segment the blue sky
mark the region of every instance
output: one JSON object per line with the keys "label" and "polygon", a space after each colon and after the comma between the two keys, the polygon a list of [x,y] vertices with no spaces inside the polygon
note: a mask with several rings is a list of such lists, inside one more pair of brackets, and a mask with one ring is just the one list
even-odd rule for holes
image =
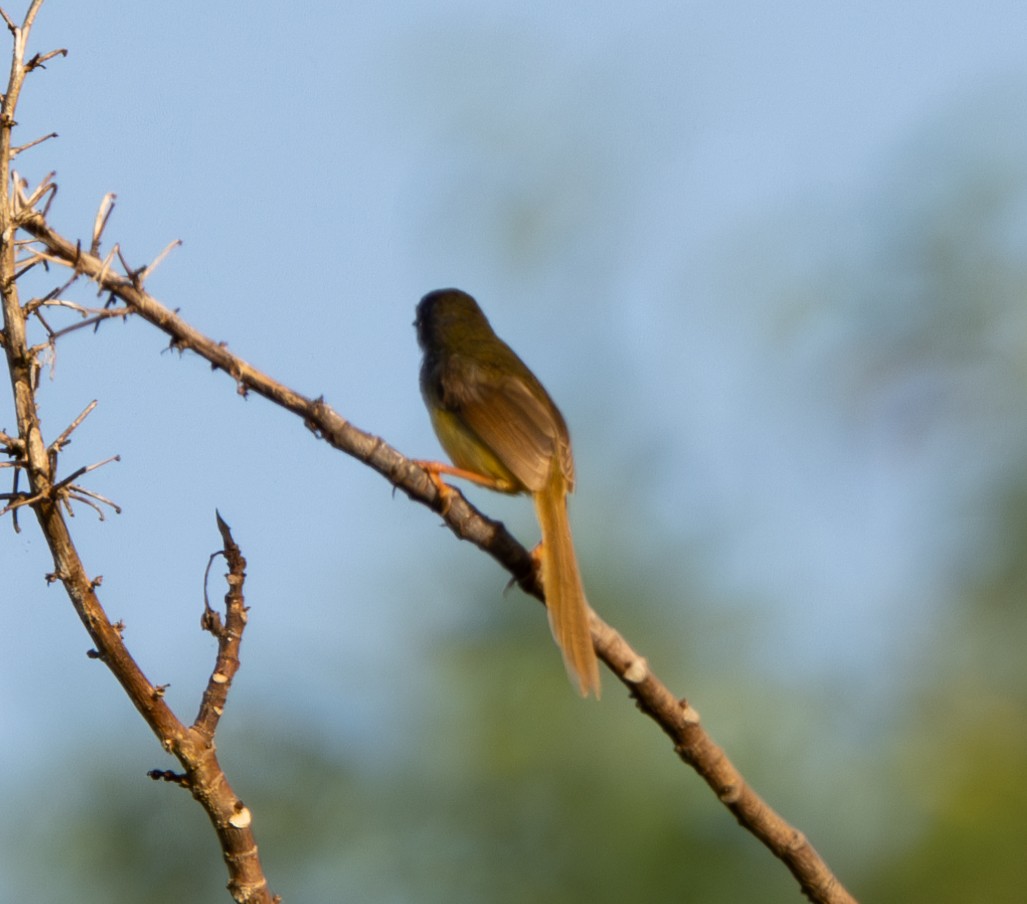
{"label": "blue sky", "polygon": [[[625,552],[624,568],[682,575],[682,594],[708,598],[665,606],[642,621],[666,636],[709,628],[710,648],[700,663],[653,662],[673,684],[717,695],[718,675],[706,668],[738,644],[725,620],[756,618],[760,642],[746,641],[752,668],[784,680],[855,681],[855,695],[874,699],[909,654],[881,624],[908,626],[914,646],[964,548],[950,510],[994,473],[958,455],[966,438],[952,413],[961,395],[931,373],[911,372],[870,396],[863,416],[839,403],[848,383],[833,365],[876,340],[857,337],[866,300],[851,288],[825,299],[801,296],[876,257],[884,226],[894,237],[959,154],[988,156],[974,141],[991,130],[1022,150],[1027,15],[1021,3],[605,3],[246,4],[237,17],[212,16],[209,4],[48,3],[42,10],[32,46],[71,51],[32,77],[18,113],[22,141],[52,130],[61,134],[17,161],[30,182],[58,171],[52,223],[68,237],[86,236],[102,195],[119,195],[108,234],[139,265],[175,238],[184,241],[149,283],[153,294],[249,361],[416,457],[438,454],[417,390],[418,354],[411,325],[415,301],[429,289],[455,284],[476,294],[498,330],[541,376],[572,425],[580,479],[572,510],[584,569],[610,566],[614,513],[630,513],[659,537]],[[249,559],[251,622],[240,694],[284,700],[306,686],[344,738],[375,731],[373,687],[392,692],[416,680],[401,663],[476,616],[453,583],[504,579],[366,469],[317,443],[297,421],[256,398],[240,401],[225,377],[171,351],[153,329],[135,322],[69,338],[40,394],[49,438],[95,397],[100,403],[68,449],[67,468],[120,453],[123,460],[94,474],[89,485],[125,508],[102,524],[80,510],[73,527],[88,568],[104,575],[103,598],[149,677],[172,684],[171,703],[191,719],[213,647],[197,630],[202,572],[217,541],[212,510],[220,508]],[[70,728],[91,737],[138,721],[107,675],[82,655],[89,643],[59,588],[44,586],[45,548],[28,517],[2,544],[9,621],[0,666],[0,706],[23,744],[0,752],[4,782],[17,780],[28,750],[62,755]],[[472,492],[472,498],[534,544],[530,504]],[[562,692],[562,667],[553,655],[553,683]],[[14,425],[4,400],[0,426]]]}

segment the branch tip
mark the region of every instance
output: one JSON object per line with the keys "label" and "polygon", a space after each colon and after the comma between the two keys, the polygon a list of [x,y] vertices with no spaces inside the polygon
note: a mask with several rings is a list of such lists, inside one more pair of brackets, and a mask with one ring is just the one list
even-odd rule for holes
{"label": "branch tip", "polygon": [[64,48],[59,48],[43,54],[38,53],[33,56],[25,66],[25,71],[30,72],[37,68],[46,68],[44,64],[55,57],[60,56],[67,57],[69,51]]}
{"label": "branch tip", "polygon": [[146,280],[172,251],[183,244],[181,239],[176,239],[169,243],[157,256],[151,263],[140,270],[138,276],[140,283]]}
{"label": "branch tip", "polygon": [[[31,148],[36,146],[48,140],[58,138],[58,132],[51,132],[23,145],[18,146],[11,149],[12,158]],[[49,202],[43,213],[45,216],[49,208]]]}
{"label": "branch tip", "polygon": [[98,255],[102,234],[114,209],[116,198],[116,194],[108,192],[102,199],[95,218],[93,227],[91,247],[91,252],[94,256]]}

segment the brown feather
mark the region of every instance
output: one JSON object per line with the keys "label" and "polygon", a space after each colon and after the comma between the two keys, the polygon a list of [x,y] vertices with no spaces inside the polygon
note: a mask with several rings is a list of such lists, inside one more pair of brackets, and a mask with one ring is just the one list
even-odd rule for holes
{"label": "brown feather", "polygon": [[446,360],[440,375],[443,404],[461,419],[529,492],[538,492],[545,486],[551,460],[560,453],[560,446],[570,444],[562,417],[547,396],[534,391],[518,376],[499,374],[462,354],[452,354]]}
{"label": "brown feather", "polygon": [[583,695],[600,692],[599,673],[589,627],[589,613],[572,541],[567,509],[567,496],[574,486],[574,467],[568,430],[560,411],[533,373],[495,333],[473,298],[457,289],[430,292],[419,302],[415,324],[424,354],[420,378],[422,392],[441,444],[463,476],[478,475],[493,488],[510,493],[529,492],[533,497],[541,528],[543,587],[552,631],[570,675]]}
{"label": "brown feather", "polygon": [[562,653],[565,666],[572,681],[576,682],[582,696],[600,696],[600,682],[597,658],[594,649],[589,626],[590,609],[586,600],[572,540],[567,509],[567,485],[555,466],[549,484],[533,496],[542,534],[542,577],[551,631]]}

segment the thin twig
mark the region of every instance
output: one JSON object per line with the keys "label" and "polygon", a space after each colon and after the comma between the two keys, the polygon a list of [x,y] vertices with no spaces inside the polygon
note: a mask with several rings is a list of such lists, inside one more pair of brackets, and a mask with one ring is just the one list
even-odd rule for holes
{"label": "thin twig", "polygon": [[69,517],[74,518],[75,514],[74,509],[71,503],[73,500],[84,504],[93,509],[100,521],[106,521],[106,518],[101,507],[96,503],[78,494],[75,487],[71,487],[68,491],[62,494],[59,499]]}
{"label": "thin twig", "polygon": [[[21,471],[24,466],[25,462],[21,462],[21,467],[16,468],[13,475],[12,486],[12,494],[9,498],[16,498],[19,493],[19,487]],[[16,509],[11,511],[12,517],[12,526],[15,533],[20,533],[19,514]]]}
{"label": "thin twig", "polygon": [[36,251],[29,256],[18,261],[18,266],[14,274],[15,281],[19,280],[24,274],[28,272],[41,262],[46,264],[46,257]]}
{"label": "thin twig", "polygon": [[[105,290],[103,286],[103,279],[107,274],[115,256],[120,256],[120,250],[117,242],[104,259],[97,276],[102,278],[97,280],[98,288],[97,296],[103,294]],[[77,251],[76,256],[79,256]]]}
{"label": "thin twig", "polygon": [[[243,592],[246,563],[227,523],[216,512],[216,519],[223,543],[223,549],[209,559],[204,581],[204,612],[200,625],[215,637],[218,643],[218,654],[216,663],[205,690],[199,711],[192,728],[202,736],[212,738],[223,713],[231,682],[239,668],[239,647],[247,621]],[[225,621],[209,605],[207,598],[207,580],[212,562],[220,555],[224,556],[229,568],[227,577],[228,589],[225,598]]]}
{"label": "thin twig", "polygon": [[[215,827],[229,872],[229,888],[234,900],[248,904],[271,904],[274,899],[263,874],[247,808],[235,794],[217,760],[212,738],[185,725],[166,704],[162,688],[149,680],[124,645],[120,626],[110,622],[96,593],[100,580],[89,576],[69,533],[65,510],[70,512],[72,501],[85,503],[103,516],[101,506],[114,503],[72,481],[104,463],[83,467],[62,481],[55,481],[57,450],[67,440],[73,426],[48,448],[43,439],[36,394],[39,350],[30,348],[26,336],[27,310],[21,305],[16,277],[19,271],[15,233],[23,217],[44,217],[44,213],[32,207],[54,191],[46,182],[27,199],[21,178],[11,178],[11,162],[15,152],[11,139],[17,105],[26,74],[64,51],[38,54],[25,63],[27,38],[43,0],[32,0],[21,26],[16,26],[2,9],[0,15],[13,36],[12,62],[6,90],[0,97],[0,304],[2,308],[2,344],[14,397],[20,467],[15,468],[14,490],[4,511],[11,511],[14,528],[19,531],[18,513],[25,505],[32,508],[55,563],[47,581],[60,581],[95,646],[93,657],[105,663],[166,750],[176,756],[184,769],[190,791],[205,809]],[[20,494],[18,480],[24,469],[30,487]],[[38,255],[26,262],[30,265],[47,259]],[[39,318],[41,304],[31,310]]]}
{"label": "thin twig", "polygon": [[92,254],[98,255],[101,242],[102,234],[114,209],[116,198],[115,193],[106,193],[102,199],[95,218],[93,227],[92,238],[90,249]]}
{"label": "thin twig", "polygon": [[31,71],[37,68],[45,68],[44,63],[57,56],[67,57],[68,51],[65,49],[57,49],[43,54],[37,54],[32,57],[26,65],[26,70]]}
{"label": "thin twig", "polygon": [[[184,765],[189,789],[206,805],[222,839],[227,862],[246,857],[260,883],[245,884],[232,872],[233,892],[240,900],[270,900],[249,831],[250,812],[228,789],[209,740],[223,704],[218,694],[227,688],[238,662],[230,658],[237,633],[226,624],[219,632],[219,654],[196,724],[187,730],[167,706],[159,687],[148,681],[125,648],[118,630],[107,619],[67,530],[57,499],[98,497],[70,482],[100,464],[92,465],[55,484],[42,442],[32,389],[32,365],[24,337],[24,313],[16,301],[12,246],[0,272],[8,334],[4,341],[14,383],[26,400],[18,405],[19,433],[26,445],[32,498],[16,500],[20,506],[32,505],[54,557],[54,574],[61,580],[97,646],[98,656],[108,664],[155,732]],[[365,462],[414,499],[438,512],[457,536],[471,541],[503,564],[526,592],[542,600],[542,590],[531,555],[498,523],[483,516],[455,490],[444,499],[425,471],[378,437],[355,428],[320,399],[310,399],[269,377],[198,331],[143,290],[143,281],[154,265],[133,271],[116,245],[114,249],[125,275],[113,272],[111,254],[105,261],[51,231],[43,214],[29,206],[18,211],[16,224],[44,243],[50,256],[95,280],[100,290],[116,297],[170,336],[176,348],[190,349],[230,375],[239,390],[253,390],[300,416],[309,428],[337,448]],[[756,794],[702,727],[697,712],[685,701],[676,699],[620,634],[593,614],[591,626],[596,651],[638,703],[672,740],[676,754],[698,772],[735,816],[787,865],[810,900],[836,903],[853,901],[799,831],[791,827]],[[10,126],[24,75],[50,56],[37,56],[24,65],[24,44],[41,0],[34,0],[20,29],[3,16],[15,38],[14,63],[0,122],[0,192],[6,192],[11,155]],[[240,618],[238,634],[246,622],[241,590],[244,561],[233,567],[230,532],[218,518],[230,570],[228,609]],[[12,223],[6,195],[0,211],[4,235]],[[13,322],[22,331],[12,339],[9,325]]]}
{"label": "thin twig", "polygon": [[137,289],[141,288],[140,273],[146,268],[133,268],[128,264],[120,247],[117,243],[114,248],[123,270],[131,284]]}
{"label": "thin twig", "polygon": [[78,478],[111,462],[120,462],[120,455],[116,455],[87,466],[82,466],[69,475],[53,485],[53,490],[58,491],[72,484]]}
{"label": "thin twig", "polygon": [[[110,508],[117,514],[122,514],[122,508],[118,505],[108,498],[94,491],[92,491],[78,485],[69,486],[70,494],[84,502],[88,501],[82,497],[87,497],[94,499]],[[101,520],[105,520],[101,511],[100,516]]]}
{"label": "thin twig", "polygon": [[5,498],[10,498],[12,501],[0,511],[1,516],[25,506],[31,506],[41,501],[46,497],[41,493],[31,496],[14,493],[12,494],[4,494]]}
{"label": "thin twig", "polygon": [[71,423],[50,445],[48,451],[51,456],[58,454],[69,440],[71,433],[73,433],[96,407],[98,403],[97,400],[92,400],[86,407]]}
{"label": "thin twig", "polygon": [[[27,186],[27,181],[21,178],[17,172],[13,172],[12,176],[15,187],[15,194],[20,214],[33,209],[45,195],[50,194],[46,207],[40,212],[45,218],[48,212],[50,204],[57,192],[57,185],[53,180],[56,174],[52,170],[37,186],[29,196],[24,195],[24,191]],[[12,148],[12,155],[16,154],[17,150]]]}
{"label": "thin twig", "polygon": [[140,284],[148,278],[170,253],[174,249],[180,247],[182,243],[181,239],[176,239],[168,244],[157,256],[151,263],[140,270],[138,277]]}
{"label": "thin twig", "polygon": [[[40,144],[48,140],[59,137],[57,132],[51,132],[23,145],[12,148],[11,153],[16,156],[27,150]],[[44,209],[44,214],[47,212]]]}
{"label": "thin twig", "polygon": [[36,352],[47,348],[55,358],[56,354],[56,341],[61,338],[75,331],[92,326],[97,327],[104,321],[117,318],[125,319],[134,313],[129,307],[123,307],[100,309],[94,309],[85,307],[73,302],[56,299],[40,303],[46,307],[55,306],[74,310],[82,316],[82,320],[59,329],[52,329],[38,310],[34,311],[37,318],[42,323],[48,334],[47,343],[33,346],[29,351]]}
{"label": "thin twig", "polygon": [[[273,379],[200,332],[139,287],[138,274],[118,275],[95,255],[81,253],[79,246],[56,234],[40,216],[33,216],[25,220],[23,228],[42,242],[51,255],[97,282],[101,291],[113,293],[145,319],[170,336],[173,347],[191,350],[231,376],[240,390],[252,390],[300,416],[308,428],[340,450],[366,463],[413,499],[437,511],[456,536],[474,543],[502,564],[526,593],[543,600],[543,593],[531,555],[508,532],[501,523],[490,520],[472,507],[456,489],[444,500],[426,471],[379,438],[348,423],[320,399],[309,399]],[[649,715],[672,740],[676,754],[699,773],[734,816],[787,866],[811,901],[827,904],[853,904],[853,899],[803,835],[774,811],[747,783],[725,753],[704,730],[694,709],[686,701],[677,699],[653,672],[644,657],[634,651],[621,635],[592,612],[590,625],[597,654],[626,686],[641,711]]]}

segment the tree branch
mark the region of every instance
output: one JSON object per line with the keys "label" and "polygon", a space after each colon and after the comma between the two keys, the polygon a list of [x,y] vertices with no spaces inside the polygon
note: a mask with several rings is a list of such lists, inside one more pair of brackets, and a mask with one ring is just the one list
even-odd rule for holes
{"label": "tree branch", "polygon": [[242,591],[245,578],[246,562],[233,538],[229,527],[217,512],[216,520],[224,545],[222,551],[211,556],[207,571],[207,575],[216,556],[224,555],[229,567],[227,578],[229,589],[225,597],[226,617],[224,622],[207,601],[206,579],[204,589],[204,611],[200,625],[215,637],[218,643],[217,662],[208,682],[198,714],[192,728],[203,737],[212,740],[227,700],[228,689],[240,665],[239,652],[242,637],[247,621],[247,612]]}
{"label": "tree branch", "polygon": [[[25,44],[42,0],[33,0],[20,27],[0,10],[0,16],[14,37],[11,74],[0,108],[0,291],[4,316],[3,339],[15,401],[18,435],[0,437],[7,452],[15,456],[15,475],[25,472],[30,489],[19,502],[32,508],[50,548],[56,568],[50,580],[60,580],[97,648],[94,655],[106,663],[163,746],[180,760],[186,775],[158,772],[153,776],[186,786],[209,814],[222,844],[230,875],[230,888],[237,901],[272,902],[250,827],[251,814],[229,787],[214,752],[213,738],[238,662],[238,649],[247,616],[242,594],[245,563],[224,522],[217,518],[229,567],[225,622],[205,603],[202,625],[218,639],[218,656],[194,724],[187,728],[164,702],[162,690],[147,679],[122,642],[120,626],[111,624],[95,592],[100,578],[90,579],[70,537],[61,509],[73,487],[55,477],[61,444],[76,424],[68,428],[48,450],[42,438],[34,388],[39,362],[26,340],[27,309],[19,302],[16,278],[38,261],[54,261],[84,276],[170,337],[172,348],[189,349],[232,377],[240,394],[253,391],[302,418],[305,425],[336,448],[367,464],[414,500],[436,511],[457,536],[470,541],[497,560],[526,592],[542,601],[543,592],[532,558],[501,523],[486,518],[455,490],[443,499],[428,473],[379,437],[353,426],[319,398],[310,399],[273,379],[200,332],[145,291],[144,280],[171,247],[149,266],[134,270],[126,265],[118,245],[103,260],[99,255],[100,239],[110,213],[112,195],[100,207],[87,252],[53,230],[36,204],[52,201],[56,187],[49,178],[27,197],[11,177],[13,155],[39,142],[13,147],[11,139],[14,113],[25,76],[62,51],[54,51],[25,60]],[[593,613],[590,624],[596,651],[644,712],[668,735],[679,758],[697,771],[744,827],[762,841],[788,867],[811,902],[850,904],[854,901],[806,839],[761,799],[702,727],[698,714],[686,701],[677,699],[625,639]],[[15,238],[21,228],[41,246],[17,267]],[[124,272],[114,270],[118,259]]]}
{"label": "tree branch", "polygon": [[[14,36],[11,75],[0,105],[0,301],[3,316],[2,343],[8,366],[17,419],[17,438],[0,434],[5,453],[14,457],[14,491],[9,509],[18,505],[31,506],[53,557],[54,569],[47,581],[60,581],[97,649],[89,654],[107,665],[166,751],[176,756],[186,771],[180,781],[204,807],[217,832],[229,871],[229,888],[235,900],[249,904],[272,904],[273,899],[264,877],[251,828],[251,814],[232,789],[217,760],[212,736],[217,720],[209,715],[188,729],[164,702],[162,688],[151,684],[122,641],[120,624],[111,624],[95,592],[102,579],[90,578],[71,538],[61,507],[74,498],[94,506],[90,499],[103,499],[97,494],[76,486],[72,481],[97,466],[82,467],[62,481],[55,478],[62,447],[93,406],[89,406],[48,448],[42,437],[34,382],[39,369],[38,350],[27,345],[27,317],[39,314],[38,306],[22,306],[17,287],[16,234],[24,206],[12,184],[10,162],[14,152],[11,142],[15,108],[26,75],[57,52],[24,60],[28,35],[42,0],[34,0],[19,28],[0,10],[0,15]],[[218,518],[230,567],[226,633],[219,641],[219,658],[201,712],[222,710],[229,683],[238,665],[238,645],[245,620],[241,596],[244,562],[225,524]],[[30,489],[24,494],[18,493],[18,476],[24,471]],[[49,187],[33,194],[34,203],[53,194]]]}
{"label": "tree branch", "polygon": [[[135,273],[118,274],[104,261],[56,233],[39,213],[22,211],[20,226],[41,243],[48,257],[90,278],[170,337],[172,348],[189,349],[232,377],[242,395],[251,390],[301,417],[308,428],[336,448],[368,465],[413,499],[438,513],[457,537],[468,540],[498,561],[527,594],[545,600],[531,554],[511,536],[503,525],[484,516],[456,490],[444,502],[426,471],[378,437],[353,426],[320,398],[310,399],[273,379],[199,331],[147,293]],[[697,712],[684,700],[677,699],[650,668],[648,663],[617,631],[592,613],[590,625],[597,654],[629,691],[641,711],[655,721],[670,738],[679,757],[698,772],[737,819],[787,866],[810,901],[826,904],[853,904],[853,900],[803,834],[776,813],[747,783],[725,753],[703,729]]]}

